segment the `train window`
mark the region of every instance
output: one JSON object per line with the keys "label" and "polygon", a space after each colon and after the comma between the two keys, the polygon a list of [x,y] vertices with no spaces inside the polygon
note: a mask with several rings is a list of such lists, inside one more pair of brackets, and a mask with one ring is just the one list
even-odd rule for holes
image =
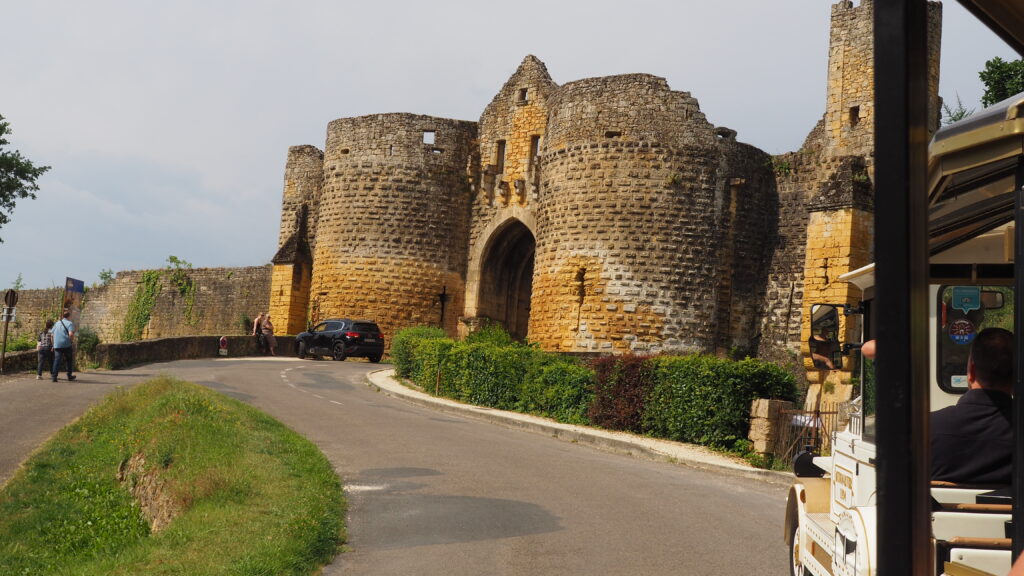
{"label": "train window", "polygon": [[1008,286],[941,286],[939,290],[938,307],[936,314],[936,339],[938,384],[942,390],[951,393],[964,393],[967,389],[967,362],[971,344],[979,331],[991,327],[998,327],[1013,331],[1014,314],[1013,307],[1013,288]]}

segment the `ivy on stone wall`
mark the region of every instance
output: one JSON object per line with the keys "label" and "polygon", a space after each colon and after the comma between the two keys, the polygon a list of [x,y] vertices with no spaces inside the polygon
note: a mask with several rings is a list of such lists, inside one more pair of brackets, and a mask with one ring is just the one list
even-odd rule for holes
{"label": "ivy on stone wall", "polygon": [[168,259],[169,265],[167,269],[170,276],[170,280],[183,298],[184,306],[184,314],[186,323],[191,326],[197,326],[198,320],[194,314],[194,310],[196,290],[196,284],[189,274],[189,272],[192,268],[192,264],[171,254]]}
{"label": "ivy on stone wall", "polygon": [[128,342],[140,340],[144,329],[148,323],[158,294],[161,288],[161,271],[156,270],[142,272],[142,281],[136,290],[132,300],[129,304],[119,338],[123,342]]}

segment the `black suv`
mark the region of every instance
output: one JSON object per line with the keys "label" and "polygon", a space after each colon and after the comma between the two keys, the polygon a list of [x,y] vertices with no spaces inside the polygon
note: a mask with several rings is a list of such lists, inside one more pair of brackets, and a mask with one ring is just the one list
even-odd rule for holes
{"label": "black suv", "polygon": [[342,361],[349,357],[365,357],[375,364],[381,360],[384,350],[384,338],[378,326],[373,321],[344,319],[329,319],[319,323],[309,331],[296,335],[296,345],[297,355],[300,359],[309,356],[330,356],[335,360]]}

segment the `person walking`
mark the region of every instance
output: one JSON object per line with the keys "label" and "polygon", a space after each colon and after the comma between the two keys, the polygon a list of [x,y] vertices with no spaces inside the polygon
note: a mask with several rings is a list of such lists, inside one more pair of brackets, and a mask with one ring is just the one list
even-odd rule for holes
{"label": "person walking", "polygon": [[44,367],[50,367],[53,362],[53,336],[51,331],[53,327],[54,323],[52,319],[47,319],[44,330],[38,335],[37,342],[37,354],[38,358],[37,375],[37,380],[41,380],[41,378]]}
{"label": "person walking", "polygon": [[53,339],[54,358],[51,373],[52,381],[57,382],[62,358],[66,362],[67,377],[69,381],[75,381],[73,357],[73,341],[76,329],[74,323],[70,320],[71,310],[65,310],[61,319],[55,323],[51,331]]}

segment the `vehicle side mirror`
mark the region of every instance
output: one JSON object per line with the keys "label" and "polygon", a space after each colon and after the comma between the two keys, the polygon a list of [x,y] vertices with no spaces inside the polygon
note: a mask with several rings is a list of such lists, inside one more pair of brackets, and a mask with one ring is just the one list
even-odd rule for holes
{"label": "vehicle side mirror", "polygon": [[829,304],[814,304],[811,309],[811,335],[808,341],[811,357],[814,367],[823,370],[838,370],[843,368],[843,357],[842,344],[839,339],[839,316],[837,306]]}

